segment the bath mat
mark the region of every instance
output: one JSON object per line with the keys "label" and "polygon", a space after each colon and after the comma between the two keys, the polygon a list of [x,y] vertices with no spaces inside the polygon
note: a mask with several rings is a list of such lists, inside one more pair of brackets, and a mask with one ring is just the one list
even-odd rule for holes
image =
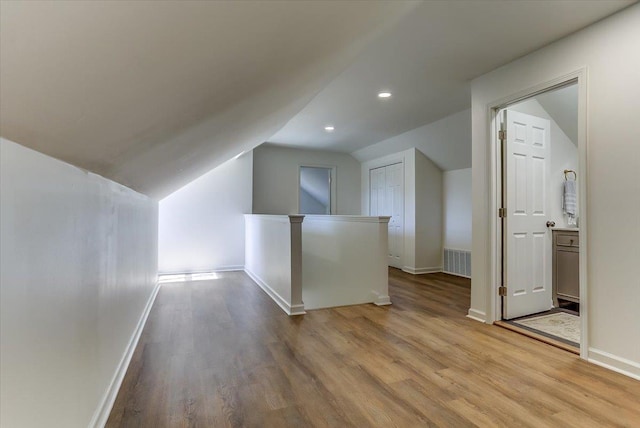
{"label": "bath mat", "polygon": [[515,320],[511,321],[516,324],[567,340],[576,344],[580,344],[580,317],[575,315],[564,312],[558,312],[550,314],[523,319]]}

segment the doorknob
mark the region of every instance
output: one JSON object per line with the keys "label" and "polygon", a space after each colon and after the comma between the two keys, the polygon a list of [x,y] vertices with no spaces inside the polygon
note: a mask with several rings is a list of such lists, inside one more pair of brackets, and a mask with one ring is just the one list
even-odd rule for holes
{"label": "doorknob", "polygon": [[553,221],[547,221],[546,223],[546,227],[555,227],[556,223]]}

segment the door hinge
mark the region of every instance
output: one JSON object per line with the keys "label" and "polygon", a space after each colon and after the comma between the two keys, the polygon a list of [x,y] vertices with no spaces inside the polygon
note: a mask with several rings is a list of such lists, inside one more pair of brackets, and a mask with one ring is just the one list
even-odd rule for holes
{"label": "door hinge", "polygon": [[498,210],[498,214],[499,218],[506,218],[506,208],[499,208]]}
{"label": "door hinge", "polygon": [[504,141],[506,140],[506,130],[499,130],[498,134],[499,140]]}
{"label": "door hinge", "polygon": [[498,290],[498,292],[499,296],[504,297],[508,296],[507,295],[507,287],[505,286],[500,286]]}

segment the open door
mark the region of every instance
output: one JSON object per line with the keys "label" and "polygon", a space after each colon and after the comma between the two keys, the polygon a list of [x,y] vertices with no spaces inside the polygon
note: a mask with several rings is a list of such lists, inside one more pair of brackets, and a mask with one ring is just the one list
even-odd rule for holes
{"label": "open door", "polygon": [[548,187],[548,176],[550,168],[550,120],[510,110],[504,110],[503,130],[507,133],[502,137],[503,151],[503,190],[504,194],[503,235],[503,287],[503,319],[511,319],[549,310],[552,306],[552,250],[549,212]]}

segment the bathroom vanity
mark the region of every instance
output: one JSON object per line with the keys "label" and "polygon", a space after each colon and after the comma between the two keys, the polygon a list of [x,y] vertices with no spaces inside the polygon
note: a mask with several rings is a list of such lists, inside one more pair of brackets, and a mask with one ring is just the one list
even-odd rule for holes
{"label": "bathroom vanity", "polygon": [[564,300],[576,303],[580,303],[579,268],[579,233],[577,228],[553,228],[553,238],[552,277],[552,289],[554,306],[558,307],[558,299]]}

